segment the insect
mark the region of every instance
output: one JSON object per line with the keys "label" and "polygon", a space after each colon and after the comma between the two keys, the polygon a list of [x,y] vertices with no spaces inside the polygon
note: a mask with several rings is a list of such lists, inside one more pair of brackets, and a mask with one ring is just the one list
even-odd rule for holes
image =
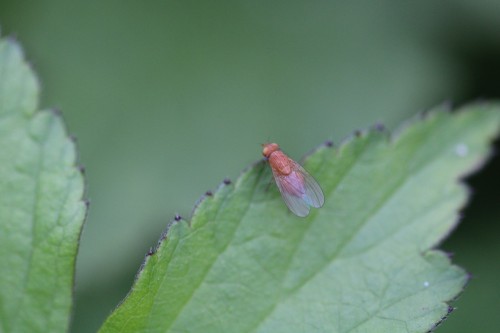
{"label": "insect", "polygon": [[324,196],[320,186],[312,176],[299,164],[282,152],[278,144],[274,143],[262,144],[263,148],[262,154],[268,161],[272,171],[275,181],[284,201],[291,212],[300,217],[304,217],[308,215],[311,207],[319,208],[323,206],[324,202]]}

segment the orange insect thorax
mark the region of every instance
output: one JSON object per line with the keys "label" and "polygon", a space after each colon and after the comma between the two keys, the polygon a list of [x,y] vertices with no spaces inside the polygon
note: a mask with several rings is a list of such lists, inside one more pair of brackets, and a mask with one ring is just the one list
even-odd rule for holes
{"label": "orange insect thorax", "polygon": [[274,143],[271,143],[263,145],[263,154],[269,161],[271,168],[277,172],[282,175],[289,175],[292,171],[292,166],[289,159],[280,149],[278,144]]}

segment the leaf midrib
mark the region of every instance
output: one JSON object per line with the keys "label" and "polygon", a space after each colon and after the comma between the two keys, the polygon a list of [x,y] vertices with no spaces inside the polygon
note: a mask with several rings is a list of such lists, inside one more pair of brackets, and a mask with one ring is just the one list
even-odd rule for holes
{"label": "leaf midrib", "polygon": [[[45,131],[43,138],[37,142],[39,147],[39,151],[37,167],[33,178],[35,183],[34,195],[32,209],[31,244],[27,264],[26,274],[23,280],[22,297],[19,303],[17,311],[15,311],[15,319],[12,327],[14,332],[19,324],[20,316],[22,312],[21,309],[22,309],[27,297],[27,289],[33,266],[33,259],[35,248],[35,243],[36,237],[35,230],[39,220],[39,217],[37,213],[40,200],[40,179],[45,159],[45,149],[51,129],[54,125],[54,121],[51,120],[49,129]],[[26,126],[29,125],[27,121]]]}

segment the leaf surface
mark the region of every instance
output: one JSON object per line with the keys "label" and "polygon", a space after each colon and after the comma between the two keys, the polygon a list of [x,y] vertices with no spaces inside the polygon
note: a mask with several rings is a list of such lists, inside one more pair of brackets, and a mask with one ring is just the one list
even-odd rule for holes
{"label": "leaf surface", "polygon": [[51,111],[37,111],[39,90],[38,83],[32,71],[23,58],[22,51],[15,41],[8,39],[0,39],[0,268],[0,332],[63,332],[68,329],[72,299],[75,260],[78,246],[78,241],[86,211],[82,198],[83,192],[83,176],[75,166],[75,145],[68,137],[60,117]]}
{"label": "leaf surface", "polygon": [[467,203],[468,191],[459,180],[482,165],[489,153],[489,143],[497,135],[500,125],[500,107],[494,104],[475,104],[453,113],[437,109],[413,119],[391,136],[383,130],[374,129],[356,134],[338,147],[322,146],[306,158],[304,166],[318,181],[325,193],[325,205],[320,209],[313,209],[306,219],[299,218],[288,212],[275,186],[268,187],[272,174],[264,161],[247,168],[233,185],[222,185],[213,196],[206,196],[196,208],[190,222],[182,220],[173,223],[155,251],[147,255],[130,293],[103,325],[100,332],[274,332],[428,332],[452,310],[448,303],[461,292],[468,277],[462,269],[453,265],[444,253],[433,249],[456,226],[460,209]]}

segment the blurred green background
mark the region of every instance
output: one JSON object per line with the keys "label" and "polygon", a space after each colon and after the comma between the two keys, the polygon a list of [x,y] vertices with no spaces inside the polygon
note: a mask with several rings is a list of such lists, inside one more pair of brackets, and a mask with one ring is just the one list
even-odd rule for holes
{"label": "blurred green background", "polygon": [[[328,138],[337,142],[355,129],[381,122],[391,128],[414,113],[445,101],[461,104],[472,99],[500,97],[500,1],[494,1],[298,1],[54,1],[32,2],[0,0],[0,25],[3,35],[17,35],[42,83],[42,108],[55,107],[61,109],[70,132],[78,138],[81,163],[87,168],[87,195],[91,201],[90,213],[83,233],[77,268],[74,314],[72,332],[94,332],[127,292],[148,248],[154,245],[163,229],[176,213],[188,217],[195,201],[208,189],[214,189],[224,177],[235,178],[246,165],[260,158],[260,143],[270,140],[279,142],[290,155],[296,158]],[[500,161],[496,157],[482,174],[469,179],[474,191],[472,203],[463,213],[463,222],[443,248],[455,253],[454,261],[472,273],[472,279],[464,294],[453,304],[458,308],[437,332],[500,332],[500,240]]]}

